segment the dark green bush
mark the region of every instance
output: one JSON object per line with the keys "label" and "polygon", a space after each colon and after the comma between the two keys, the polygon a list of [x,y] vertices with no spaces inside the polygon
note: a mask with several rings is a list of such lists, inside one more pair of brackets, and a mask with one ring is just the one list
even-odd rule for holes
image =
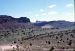
{"label": "dark green bush", "polygon": [[54,47],[51,47],[49,51],[53,51],[54,49]]}

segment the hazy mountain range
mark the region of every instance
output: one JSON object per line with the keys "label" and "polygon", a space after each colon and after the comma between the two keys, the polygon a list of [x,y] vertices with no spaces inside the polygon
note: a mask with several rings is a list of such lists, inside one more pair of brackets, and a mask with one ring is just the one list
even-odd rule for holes
{"label": "hazy mountain range", "polygon": [[62,21],[47,21],[49,22],[43,21],[38,21],[34,23],[31,22],[29,18],[25,17],[15,18],[11,16],[5,15],[0,15],[0,29],[9,29],[7,28],[11,29],[20,28],[25,28],[38,27],[47,26],[51,26],[55,28],[68,28],[73,26],[74,27],[75,26],[74,22],[64,21],[60,20]]}
{"label": "hazy mountain range", "polygon": [[74,22],[72,22],[60,20],[61,21],[48,21],[50,22],[43,21],[39,21],[35,23],[34,24],[34,25],[39,26],[43,27],[41,26],[47,26],[45,25],[50,26],[57,28],[67,28],[73,26],[74,26]]}

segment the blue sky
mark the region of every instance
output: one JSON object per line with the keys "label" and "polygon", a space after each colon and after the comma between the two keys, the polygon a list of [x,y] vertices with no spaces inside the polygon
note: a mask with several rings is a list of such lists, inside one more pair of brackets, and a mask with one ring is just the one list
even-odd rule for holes
{"label": "blue sky", "polygon": [[74,21],[74,0],[0,0],[0,15],[9,15],[14,17],[18,17],[16,18],[24,16],[30,18],[31,21],[34,22],[37,20],[42,21],[46,21],[59,20],[73,21]]}

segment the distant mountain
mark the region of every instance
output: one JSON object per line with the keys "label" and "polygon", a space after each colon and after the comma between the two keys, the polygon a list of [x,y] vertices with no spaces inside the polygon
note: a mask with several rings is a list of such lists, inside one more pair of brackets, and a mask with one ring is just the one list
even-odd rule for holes
{"label": "distant mountain", "polygon": [[37,27],[35,26],[31,23],[29,18],[25,17],[15,18],[11,16],[5,15],[0,15],[0,30],[4,30],[9,29],[10,30],[14,29],[13,30],[20,28],[23,29],[28,28],[32,28],[35,27],[33,28]]}
{"label": "distant mountain", "polygon": [[75,26],[74,22],[64,21],[48,21],[50,22],[42,21],[38,21],[35,23],[30,22],[30,19],[26,17],[15,18],[11,16],[5,15],[0,15],[0,30],[5,29],[5,30],[8,29],[15,29],[20,28],[24,29],[27,28],[41,28],[39,27],[44,28],[64,28],[75,27]]}
{"label": "distant mountain", "polygon": [[47,27],[51,26],[49,27],[60,28],[68,28],[72,26],[75,26],[74,23],[74,22],[65,21],[61,20],[62,21],[48,21],[50,22],[42,21],[43,22],[39,21],[33,24],[36,26],[44,27],[45,25],[45,27],[49,26]]}
{"label": "distant mountain", "polygon": [[17,22],[22,23],[20,22],[25,23],[30,22],[30,19],[26,17],[15,18],[11,16],[5,15],[0,15],[0,23],[12,22]]}

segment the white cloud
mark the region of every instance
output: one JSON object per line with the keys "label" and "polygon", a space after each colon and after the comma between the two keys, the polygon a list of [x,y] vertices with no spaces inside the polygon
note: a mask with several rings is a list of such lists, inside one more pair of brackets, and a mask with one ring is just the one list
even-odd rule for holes
{"label": "white cloud", "polygon": [[54,4],[52,5],[47,6],[50,8],[53,8],[57,6]]}
{"label": "white cloud", "polygon": [[44,9],[40,9],[41,12],[44,12]]}
{"label": "white cloud", "polygon": [[69,3],[71,4],[67,4],[66,7],[73,7],[73,4]]}

